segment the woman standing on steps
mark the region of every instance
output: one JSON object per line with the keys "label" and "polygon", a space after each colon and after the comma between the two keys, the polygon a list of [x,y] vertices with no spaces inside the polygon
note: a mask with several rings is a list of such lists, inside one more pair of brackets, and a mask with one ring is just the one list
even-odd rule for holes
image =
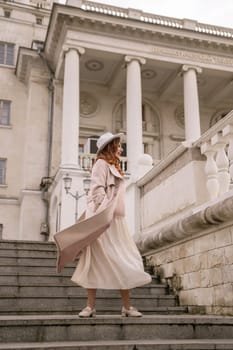
{"label": "woman standing on steps", "polygon": [[118,134],[114,135],[108,132],[102,135],[97,142],[97,160],[94,165],[92,170],[90,195],[88,196],[87,217],[95,215],[108,206],[109,203],[114,203],[114,214],[109,227],[93,242],[84,249],[81,255],[75,271],[72,277],[72,281],[87,289],[87,305],[79,314],[80,317],[90,317],[95,316],[95,309],[96,289],[119,289],[122,300],[122,316],[128,316],[139,317],[143,315],[135,308],[131,305],[129,289],[146,284],[151,282],[151,276],[144,271],[142,259],[133,239],[128,230],[125,219],[124,186],[123,172],[120,166],[120,157],[122,150],[120,142],[122,134]]}

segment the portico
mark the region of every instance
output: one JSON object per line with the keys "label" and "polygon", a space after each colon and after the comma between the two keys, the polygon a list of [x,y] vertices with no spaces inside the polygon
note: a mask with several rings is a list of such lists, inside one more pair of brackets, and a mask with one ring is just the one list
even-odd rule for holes
{"label": "portico", "polygon": [[[79,144],[85,144],[87,137],[86,129],[91,126],[93,134],[98,135],[106,130],[123,131],[127,142],[127,152],[129,156],[129,170],[133,168],[137,162],[137,157],[143,153],[143,143],[154,159],[153,149],[147,141],[150,137],[159,139],[160,149],[160,159],[165,155],[176,141],[195,141],[208,127],[208,121],[204,119],[204,114],[211,114],[211,110],[217,109],[212,98],[208,103],[207,96],[216,96],[216,90],[219,80],[223,81],[232,70],[229,59],[225,59],[219,56],[217,51],[221,52],[221,46],[216,50],[215,55],[207,53],[200,55],[192,52],[198,43],[190,37],[191,29],[187,20],[183,25],[183,29],[179,28],[180,22],[171,32],[164,28],[164,35],[170,44],[176,42],[176,49],[160,46],[161,38],[157,28],[142,22],[133,22],[126,19],[132,16],[136,19],[136,14],[123,10],[124,26],[117,16],[107,16],[103,24],[103,15],[85,9],[85,1],[71,1],[70,6],[55,6],[45,45],[45,55],[56,73],[56,78],[64,81],[63,103],[62,154],[61,164],[77,164]],[[116,116],[107,116],[108,111],[100,110],[96,113],[82,115],[82,105],[80,110],[80,94],[88,88],[90,95],[98,95],[99,91],[107,89],[109,104],[115,104],[119,98],[125,97],[125,111],[120,113],[123,120],[120,126],[115,122]],[[174,133],[168,134],[168,130],[161,130],[153,135],[143,127],[148,104],[143,104],[144,99],[150,99],[155,105],[159,105],[160,121],[166,115],[177,112],[178,127]],[[179,49],[179,34],[183,41],[190,44],[189,48],[184,49],[182,43]],[[204,35],[201,39],[204,48],[210,38]],[[229,97],[231,92],[230,84],[225,91],[226,101]],[[56,45],[51,40],[62,33]],[[129,39],[136,42],[132,47],[127,45]],[[222,48],[227,40],[223,38],[222,43]],[[142,38],[142,34],[147,40],[147,45]],[[98,104],[103,104],[97,96]],[[165,128],[167,122],[162,121]]]}

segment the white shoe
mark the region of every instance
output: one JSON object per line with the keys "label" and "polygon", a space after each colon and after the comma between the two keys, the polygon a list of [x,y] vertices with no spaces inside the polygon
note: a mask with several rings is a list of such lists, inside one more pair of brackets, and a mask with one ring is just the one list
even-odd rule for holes
{"label": "white shoe", "polygon": [[92,307],[87,306],[78,314],[80,318],[81,317],[84,317],[82,318],[89,317],[95,317],[96,315],[96,310],[91,308]]}
{"label": "white shoe", "polygon": [[131,306],[130,305],[129,309],[127,309],[124,307],[122,307],[122,311],[121,313],[122,317],[141,317],[143,316],[141,312],[138,311],[135,307]]}

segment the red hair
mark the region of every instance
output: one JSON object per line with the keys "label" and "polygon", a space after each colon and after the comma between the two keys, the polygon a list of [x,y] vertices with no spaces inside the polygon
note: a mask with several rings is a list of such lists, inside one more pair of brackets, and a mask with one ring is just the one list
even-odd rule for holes
{"label": "red hair", "polygon": [[102,149],[97,155],[97,160],[99,159],[103,159],[108,163],[115,166],[118,171],[122,176],[123,174],[123,172],[120,165],[120,160],[116,155],[117,150],[120,142],[120,138],[115,138]]}

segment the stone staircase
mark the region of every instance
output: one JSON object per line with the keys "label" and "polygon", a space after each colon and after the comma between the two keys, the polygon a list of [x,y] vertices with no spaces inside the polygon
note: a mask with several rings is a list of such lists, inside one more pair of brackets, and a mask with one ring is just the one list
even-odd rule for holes
{"label": "stone staircase", "polygon": [[61,274],[56,274],[56,246],[52,243],[27,242],[11,241],[0,241],[0,349],[40,349],[115,350],[143,350],[158,349],[163,350],[196,349],[200,350],[221,349],[233,349],[233,317],[216,317],[196,315],[187,315],[185,307],[178,306],[178,300],[172,295],[167,294],[166,286],[161,284],[157,276],[153,276],[152,284],[132,290],[131,297],[132,303],[145,315],[141,318],[121,318],[120,313],[121,304],[118,291],[109,291],[99,290],[97,294],[97,317],[93,319],[80,319],[76,316],[86,303],[85,291],[71,282],[70,277],[74,269],[74,264],[64,269]]}

